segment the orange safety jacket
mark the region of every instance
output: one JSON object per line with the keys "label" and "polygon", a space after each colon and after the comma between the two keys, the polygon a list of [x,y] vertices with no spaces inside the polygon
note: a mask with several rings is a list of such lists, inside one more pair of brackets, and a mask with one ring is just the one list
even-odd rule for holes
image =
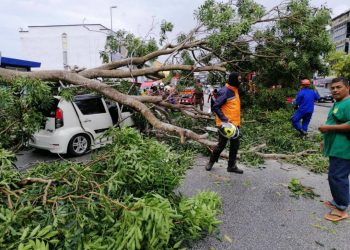
{"label": "orange safety jacket", "polygon": [[240,101],[238,89],[228,84],[224,84],[226,85],[218,91],[218,96],[213,107],[213,109],[216,115],[216,126],[220,127],[222,122],[229,122],[239,127],[240,125]]}

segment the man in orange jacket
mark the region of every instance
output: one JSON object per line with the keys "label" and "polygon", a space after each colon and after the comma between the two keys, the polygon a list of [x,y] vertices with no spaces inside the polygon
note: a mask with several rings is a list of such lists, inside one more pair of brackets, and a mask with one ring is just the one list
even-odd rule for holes
{"label": "man in orange jacket", "polygon": [[[228,83],[224,87],[219,90],[213,109],[216,115],[216,125],[219,129],[222,125],[222,123],[231,123],[239,128],[240,126],[240,101],[238,89],[241,81],[241,77],[238,73],[234,72],[229,75]],[[236,158],[239,147],[239,137],[230,139],[229,159],[228,164],[227,171],[242,174],[243,170],[239,169],[236,164]],[[224,136],[219,133],[219,139],[218,143],[214,149],[207,165],[206,166],[206,170],[209,171],[211,170],[215,162],[217,162],[219,157],[221,153],[224,149],[229,139]]]}

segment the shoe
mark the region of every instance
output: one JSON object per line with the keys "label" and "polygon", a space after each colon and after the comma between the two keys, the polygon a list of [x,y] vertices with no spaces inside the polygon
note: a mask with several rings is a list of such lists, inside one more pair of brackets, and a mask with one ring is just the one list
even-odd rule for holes
{"label": "shoe", "polygon": [[307,136],[307,132],[301,129],[299,130],[298,130],[300,134],[301,137],[306,137]]}
{"label": "shoe", "polygon": [[233,172],[239,174],[243,174],[243,170],[238,168],[237,166],[233,167],[229,167],[227,168],[227,172]]}
{"label": "shoe", "polygon": [[211,170],[214,164],[214,162],[209,161],[205,167],[206,170],[209,171]]}

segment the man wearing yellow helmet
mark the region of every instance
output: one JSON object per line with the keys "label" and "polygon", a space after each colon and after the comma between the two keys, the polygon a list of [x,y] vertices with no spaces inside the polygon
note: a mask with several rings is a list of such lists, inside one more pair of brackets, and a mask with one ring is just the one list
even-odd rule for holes
{"label": "man wearing yellow helmet", "polygon": [[[295,102],[297,109],[292,118],[292,124],[295,129],[299,132],[301,136],[307,136],[308,126],[311,120],[312,115],[314,110],[314,101],[318,100],[320,98],[316,92],[312,89],[310,87],[311,83],[310,80],[306,79],[302,79],[301,81],[301,85],[302,89],[298,92]],[[300,126],[300,121],[302,121],[302,123]]]}
{"label": "man wearing yellow helmet", "polygon": [[239,136],[232,136],[226,133],[225,135],[225,130],[220,131],[225,124],[230,123],[234,125],[238,128],[240,127],[240,101],[238,89],[241,81],[241,77],[238,73],[234,72],[229,75],[228,81],[224,87],[219,90],[218,95],[213,106],[213,110],[216,115],[216,125],[219,129],[219,138],[218,143],[214,149],[208,163],[205,167],[207,171],[211,170],[215,162],[217,162],[219,157],[221,153],[224,149],[229,139],[230,141],[229,158],[227,170],[228,172],[232,172],[242,174],[243,170],[239,169],[236,164],[236,158],[239,147]]}

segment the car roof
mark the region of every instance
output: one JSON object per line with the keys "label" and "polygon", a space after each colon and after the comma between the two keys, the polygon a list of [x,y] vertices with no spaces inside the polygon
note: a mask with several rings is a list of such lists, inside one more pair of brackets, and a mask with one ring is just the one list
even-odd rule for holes
{"label": "car roof", "polygon": [[94,99],[99,99],[102,97],[97,95],[85,94],[87,95],[78,95],[74,96],[74,99],[72,100],[77,101],[87,100]]}
{"label": "car roof", "polygon": [[[90,94],[86,94],[82,95],[77,95],[73,97],[73,101],[82,101],[86,100],[99,99],[101,98],[101,96]],[[63,99],[62,96],[52,96],[55,98],[59,100]]]}

